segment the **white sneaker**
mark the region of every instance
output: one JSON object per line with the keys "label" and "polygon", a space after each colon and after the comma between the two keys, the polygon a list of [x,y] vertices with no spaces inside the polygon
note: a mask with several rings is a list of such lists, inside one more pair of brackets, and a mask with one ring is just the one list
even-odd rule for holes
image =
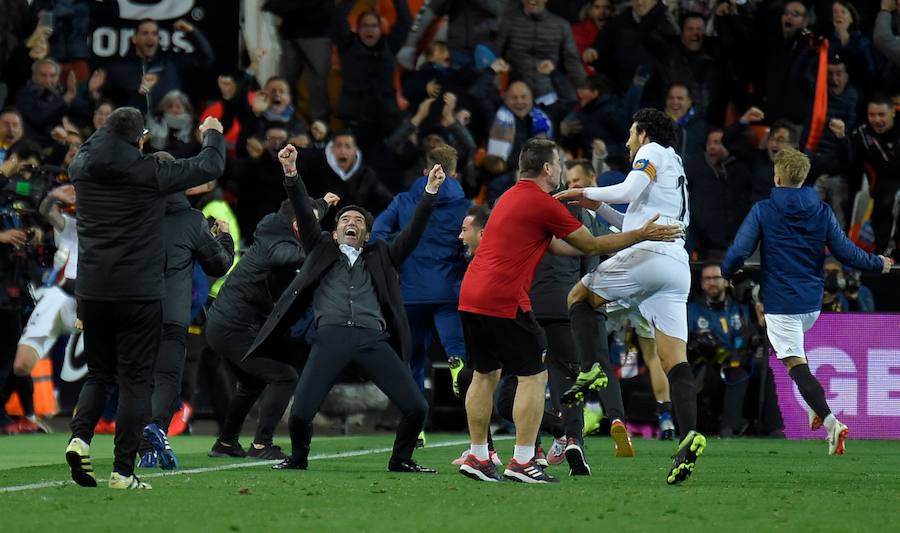
{"label": "white sneaker", "polygon": [[109,489],[153,489],[148,483],[140,481],[135,475],[127,476],[123,476],[114,471],[110,474],[109,485]]}
{"label": "white sneaker", "polygon": [[849,435],[849,431],[848,427],[839,421],[835,420],[833,427],[828,432],[827,443],[828,441],[828,455],[844,455],[845,451],[845,442]]}
{"label": "white sneaker", "polygon": [[565,436],[561,437],[563,438],[555,439],[551,447],[547,456],[547,462],[551,465],[561,464],[565,459],[565,452],[568,441]]}
{"label": "white sneaker", "polygon": [[808,410],[809,427],[810,431],[815,431],[819,429],[823,426],[823,421],[812,409]]}
{"label": "white sneaker", "polygon": [[67,463],[69,464],[72,478],[78,485],[86,487],[97,487],[97,482],[90,455],[90,446],[81,439],[77,438],[72,438],[66,449],[65,455]]}

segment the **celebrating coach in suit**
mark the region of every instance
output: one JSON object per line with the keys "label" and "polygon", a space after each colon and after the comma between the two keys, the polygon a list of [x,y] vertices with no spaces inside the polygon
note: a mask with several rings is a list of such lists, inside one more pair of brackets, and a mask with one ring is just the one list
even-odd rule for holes
{"label": "celebrating coach in suit", "polygon": [[146,132],[142,115],[136,108],[124,107],[114,111],[103,128],[94,133],[80,148],[69,169],[78,197],[79,274],[76,289],[79,317],[83,324],[89,375],[80,395],[72,423],[72,438],[65,453],[75,482],[83,486],[96,486],[96,479],[88,452],[95,425],[102,413],[108,392],[115,383],[120,385],[113,471],[109,481],[110,488],[145,489],[151,487],[134,476],[134,461],[140,443],[142,426],[150,416],[152,375],[161,335],[164,288],[165,249],[163,241],[163,224],[167,195],[217,179],[224,170],[225,145],[221,124],[215,119],[207,119],[200,127],[204,145],[196,157],[164,162],[141,152]]}
{"label": "celebrating coach in suit", "polygon": [[415,463],[412,458],[417,436],[425,421],[428,406],[412,377],[408,364],[411,351],[411,337],[400,293],[397,268],[412,252],[424,231],[445,174],[438,164],[432,169],[422,198],[411,221],[389,245],[383,241],[367,244],[373,216],[361,207],[350,205],[341,209],[336,215],[336,230],[332,233],[323,232],[312,211],[312,205],[304,183],[297,177],[295,148],[289,145],[278,154],[285,173],[285,187],[297,218],[301,243],[308,256],[298,274],[279,300],[248,354],[251,358],[268,351],[261,347],[272,341],[299,318],[312,304],[318,333],[297,387],[289,423],[293,454],[274,469],[307,469],[311,437],[312,420],[339,373],[351,363],[356,363],[403,413],[387,469],[397,472],[434,472]]}

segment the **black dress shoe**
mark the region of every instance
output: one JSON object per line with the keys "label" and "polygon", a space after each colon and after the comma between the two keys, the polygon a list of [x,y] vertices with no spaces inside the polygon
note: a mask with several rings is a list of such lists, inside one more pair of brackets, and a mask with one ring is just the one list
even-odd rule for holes
{"label": "black dress shoe", "polygon": [[392,459],[389,463],[388,470],[392,472],[411,473],[438,473],[435,469],[424,467],[418,464],[411,459],[405,460],[398,460]]}
{"label": "black dress shoe", "polygon": [[272,466],[272,469],[279,470],[290,469],[303,470],[307,470],[308,466],[308,460],[305,459],[301,460],[296,460],[290,457],[289,457],[278,463]]}

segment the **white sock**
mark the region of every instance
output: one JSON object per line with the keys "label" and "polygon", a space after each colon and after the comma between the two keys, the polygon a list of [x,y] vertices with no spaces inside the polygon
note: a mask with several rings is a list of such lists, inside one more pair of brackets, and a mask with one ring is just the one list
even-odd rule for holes
{"label": "white sock", "polygon": [[489,452],[487,443],[483,444],[472,444],[470,448],[470,453],[474,455],[478,460],[483,461],[488,460],[489,456]]}
{"label": "white sock", "polygon": [[535,450],[534,445],[527,445],[525,446],[515,445],[514,450],[514,458],[519,464],[524,464],[530,461],[534,456]]}
{"label": "white sock", "polygon": [[834,416],[833,414],[829,414],[823,421],[823,424],[829,432],[832,431],[832,430],[834,426],[838,421]]}

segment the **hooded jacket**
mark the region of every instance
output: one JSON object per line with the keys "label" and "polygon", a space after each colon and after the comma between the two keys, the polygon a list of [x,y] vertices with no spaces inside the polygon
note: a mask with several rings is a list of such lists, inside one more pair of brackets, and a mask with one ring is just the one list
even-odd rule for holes
{"label": "hooded jacket", "polygon": [[[400,267],[400,290],[405,304],[440,303],[457,303],[459,295],[459,289],[465,269],[465,260],[462,246],[458,238],[460,227],[471,202],[466,199],[462,188],[457,179],[446,179],[439,191],[427,227],[418,245]],[[410,222],[425,191],[428,177],[423,175],[410,187],[409,191],[398,194],[385,211],[376,218],[372,230],[372,241],[390,240],[405,226]]]}
{"label": "hooded jacket", "polygon": [[207,275],[217,277],[224,276],[230,267],[234,257],[234,242],[230,234],[222,233],[215,237],[210,232],[208,222],[200,211],[193,209],[184,193],[175,193],[166,198],[166,214],[163,229],[165,243],[166,259],[164,276],[166,293],[163,302],[163,323],[172,323],[187,327],[190,318],[191,302],[192,275],[195,259]]}
{"label": "hooded jacket", "polygon": [[835,258],[843,264],[861,270],[880,272],[884,265],[878,256],[864,252],[853,244],[843,232],[830,207],[821,201],[817,192],[811,187],[792,188],[776,187],[769,198],[755,204],[741,226],[721,265],[724,278],[731,278],[760,242],[760,252],[762,273],[761,288],[766,314],[798,314],[815,312],[821,310],[824,287],[823,270],[826,245]]}
{"label": "hooded jacket", "polygon": [[144,301],[161,300],[164,296],[165,251],[162,228],[165,214],[166,196],[217,178],[223,173],[225,158],[225,140],[221,133],[211,130],[205,132],[201,152],[195,157],[170,161],[158,161],[155,157],[142,155],[137,147],[101,127],[80,147],[68,170],[78,196],[78,221],[79,257],[76,296],[83,299],[106,301]]}

